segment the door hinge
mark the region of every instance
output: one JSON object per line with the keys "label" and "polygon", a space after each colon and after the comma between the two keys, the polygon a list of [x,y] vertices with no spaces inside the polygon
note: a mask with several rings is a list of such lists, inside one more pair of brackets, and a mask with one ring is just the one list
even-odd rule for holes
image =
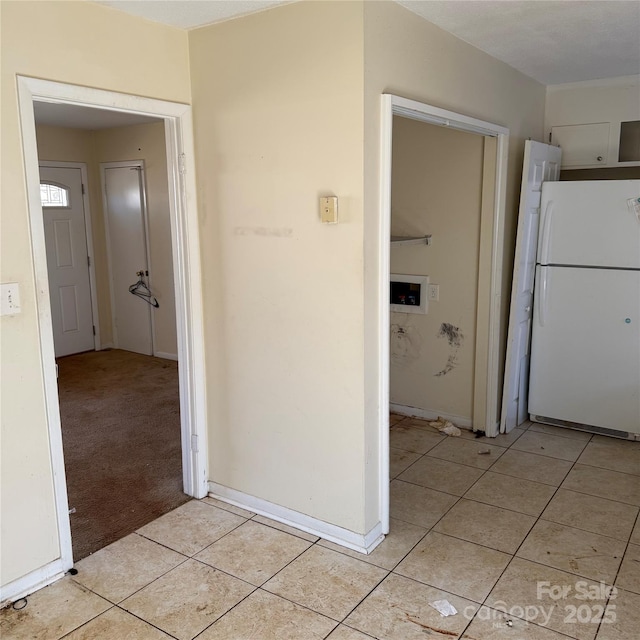
{"label": "door hinge", "polygon": [[197,453],[199,451],[198,446],[198,435],[192,433],[191,438],[191,450],[193,453]]}
{"label": "door hinge", "polygon": [[186,174],[186,155],[185,153],[181,153],[180,155],[179,153],[179,171],[182,175]]}
{"label": "door hinge", "polygon": [[92,327],[93,334],[95,337],[96,333],[96,329],[94,324]]}
{"label": "door hinge", "polygon": [[550,130],[549,135],[549,144],[553,143],[552,142],[552,133]]}
{"label": "door hinge", "polygon": [[87,264],[90,268],[91,264],[91,260],[90,256],[87,256]]}
{"label": "door hinge", "polygon": [[85,185],[83,184],[81,184],[81,190],[83,195],[85,195],[86,191],[85,189]]}

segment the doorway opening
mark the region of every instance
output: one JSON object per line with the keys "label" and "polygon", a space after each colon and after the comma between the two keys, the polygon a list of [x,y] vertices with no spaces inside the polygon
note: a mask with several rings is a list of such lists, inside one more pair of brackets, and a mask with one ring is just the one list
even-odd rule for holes
{"label": "doorway opening", "polygon": [[[182,479],[177,343],[171,245],[164,124],[162,120],[128,115],[116,117],[102,110],[36,103],[35,112],[48,269],[61,421],[74,560],[79,560],[186,502]],[[101,160],[140,157],[142,159],[105,162]],[[83,163],[64,162],[63,158],[83,159]]]}
{"label": "doorway opening", "polygon": [[[500,126],[392,95],[382,95],[382,106],[380,226],[378,275],[380,308],[378,320],[380,353],[379,417],[380,491],[381,522],[384,534],[389,531],[389,460],[390,454],[389,431],[391,348],[391,325],[389,275],[392,270],[391,234],[401,232],[410,237],[425,237],[425,243],[410,248],[414,251],[428,252],[431,247],[426,243],[426,237],[432,235],[431,241],[438,242],[428,230],[406,220],[404,229],[392,229],[392,177],[394,125],[415,121],[480,136],[482,149],[476,150],[482,161],[480,185],[477,269],[476,304],[470,315],[475,319],[475,344],[469,365],[470,388],[473,400],[467,399],[471,413],[470,427],[492,436],[498,432],[500,314],[501,310],[501,279],[508,138],[508,130]],[[452,370],[449,365],[455,365],[460,342],[459,324],[453,319],[441,322],[442,337],[450,351],[441,369],[434,373],[443,377]],[[411,339],[408,328],[398,326],[396,352],[402,360],[415,346],[410,343],[418,341],[417,331]],[[429,269],[429,266],[396,263],[393,270]],[[432,300],[439,295],[439,291],[431,289]],[[432,417],[426,411],[424,417]]]}
{"label": "doorway opening", "polygon": [[[174,319],[174,347],[166,349],[162,363],[177,370],[179,382],[178,402],[179,410],[178,446],[181,452],[182,476],[179,480],[185,495],[200,498],[207,494],[203,343],[198,238],[190,106],[29,78],[18,77],[18,88],[35,273],[37,282],[41,353],[49,429],[51,462],[53,468],[60,548],[60,558],[47,567],[48,582],[54,580],[73,565],[69,510],[74,508],[68,501],[55,361],[55,344],[52,322],[52,293],[48,282],[47,249],[40,195],[40,182],[34,106],[49,105],[57,111],[72,110],[76,116],[115,118],[118,125],[123,125],[123,118],[155,123],[163,133],[161,155],[165,169],[166,228],[164,236],[169,248],[163,260],[174,272],[169,277],[171,295],[165,298],[167,315]],[[110,308],[109,304],[94,311],[100,332],[100,348],[114,347]],[[102,295],[110,296],[109,287],[103,287]],[[154,333],[159,342],[157,322]],[[99,179],[93,181],[93,187],[98,187]],[[96,298],[101,295],[98,283]]]}
{"label": "doorway opening", "polygon": [[412,295],[404,296],[404,304],[394,305],[392,300],[390,336],[390,408],[396,413],[435,420],[440,416],[460,427],[472,428],[478,270],[484,151],[484,136],[394,116],[390,269],[392,284],[398,275],[423,278],[428,281],[416,290],[420,302]]}

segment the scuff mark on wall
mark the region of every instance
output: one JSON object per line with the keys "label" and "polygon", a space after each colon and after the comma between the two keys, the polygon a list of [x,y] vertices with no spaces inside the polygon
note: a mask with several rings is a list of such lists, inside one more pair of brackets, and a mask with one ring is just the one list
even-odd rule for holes
{"label": "scuff mark on wall", "polygon": [[422,342],[420,334],[411,326],[401,326],[397,324],[391,324],[390,352],[391,359],[394,364],[399,365],[406,364],[418,359],[420,355],[421,343]]}
{"label": "scuff mark on wall", "polygon": [[293,228],[281,228],[259,227],[234,227],[233,232],[235,236],[249,236],[274,237],[289,238],[293,237]]}
{"label": "scuff mark on wall", "polygon": [[451,347],[451,351],[444,368],[434,375],[438,377],[446,375],[456,367],[458,363],[458,352],[462,345],[464,338],[460,328],[448,323],[442,323],[439,331],[437,335],[438,338],[446,338]]}

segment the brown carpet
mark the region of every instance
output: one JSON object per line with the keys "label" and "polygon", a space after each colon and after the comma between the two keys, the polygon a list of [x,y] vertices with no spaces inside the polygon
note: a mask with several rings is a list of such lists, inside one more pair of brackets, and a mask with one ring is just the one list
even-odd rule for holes
{"label": "brown carpet", "polygon": [[70,509],[76,509],[70,516],[74,561],[78,560],[117,540],[190,499],[182,490],[182,475],[178,378],[176,362],[119,350],[109,350],[80,354],[59,358],[59,393],[66,475]]}

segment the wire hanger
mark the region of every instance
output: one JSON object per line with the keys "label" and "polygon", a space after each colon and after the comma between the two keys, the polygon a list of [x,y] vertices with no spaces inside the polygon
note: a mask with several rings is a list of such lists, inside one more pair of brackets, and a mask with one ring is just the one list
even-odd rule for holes
{"label": "wire hanger", "polygon": [[159,304],[156,298],[152,293],[144,281],[145,270],[135,272],[139,279],[136,283],[129,286],[129,292],[143,300],[155,308],[159,308]]}

